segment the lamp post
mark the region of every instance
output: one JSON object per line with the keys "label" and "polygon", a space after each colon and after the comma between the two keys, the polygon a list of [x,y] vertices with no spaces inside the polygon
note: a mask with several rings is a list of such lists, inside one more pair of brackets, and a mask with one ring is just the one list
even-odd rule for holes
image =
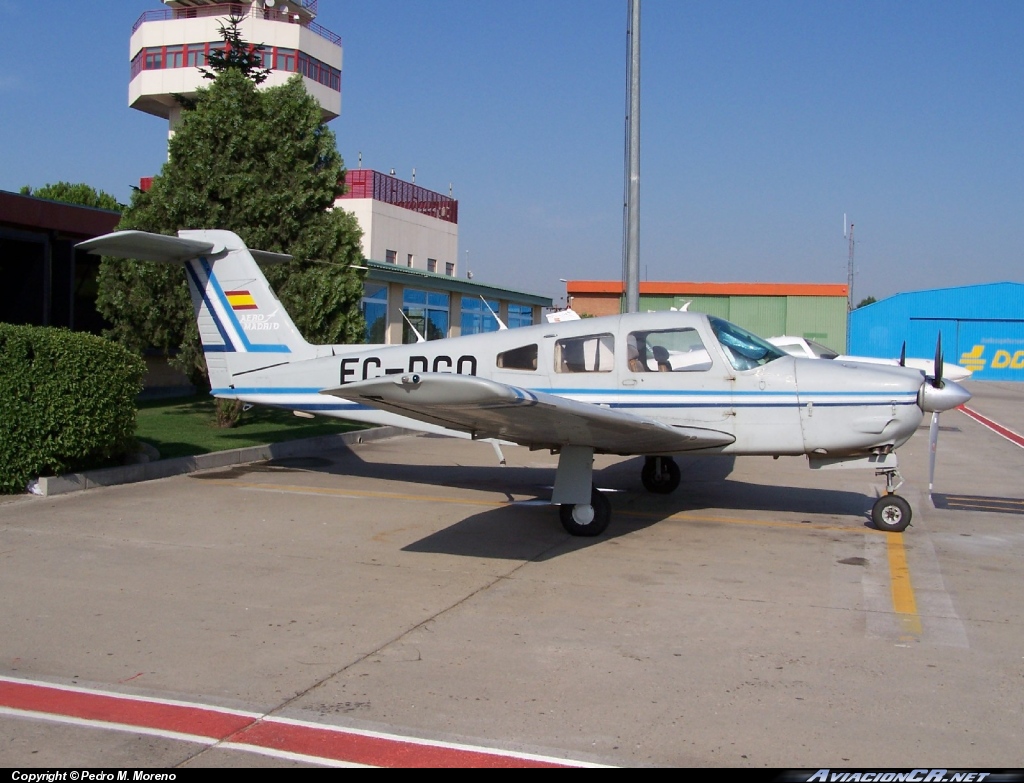
{"label": "lamp post", "polygon": [[566,293],[565,298],[566,305],[565,309],[571,309],[571,297],[568,292],[568,280],[564,278],[560,278],[559,281],[565,284]]}

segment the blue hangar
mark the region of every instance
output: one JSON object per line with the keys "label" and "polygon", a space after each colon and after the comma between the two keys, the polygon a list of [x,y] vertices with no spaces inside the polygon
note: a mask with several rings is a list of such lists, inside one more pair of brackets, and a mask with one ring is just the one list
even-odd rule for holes
{"label": "blue hangar", "polygon": [[905,339],[908,356],[930,357],[934,354],[937,334],[941,333],[945,358],[973,371],[973,380],[1024,381],[1024,283],[1002,282],[970,286],[903,293],[850,312],[850,354],[884,357],[898,357]]}

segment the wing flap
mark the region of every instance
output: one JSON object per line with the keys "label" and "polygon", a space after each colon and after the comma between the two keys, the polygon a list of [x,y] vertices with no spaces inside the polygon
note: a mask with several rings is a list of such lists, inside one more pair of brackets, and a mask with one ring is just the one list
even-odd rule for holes
{"label": "wing flap", "polygon": [[588,445],[600,452],[620,454],[671,453],[726,445],[734,440],[729,434],[696,427],[676,427],[615,409],[503,384],[477,377],[442,373],[423,373],[414,375],[392,376],[355,382],[337,388],[321,390],[322,394],[344,398],[424,422],[469,433],[476,439],[492,438],[510,441],[536,448],[560,448],[567,445]]}

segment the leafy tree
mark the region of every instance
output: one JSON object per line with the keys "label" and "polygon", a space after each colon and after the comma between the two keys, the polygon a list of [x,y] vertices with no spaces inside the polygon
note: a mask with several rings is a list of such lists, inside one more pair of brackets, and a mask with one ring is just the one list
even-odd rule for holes
{"label": "leafy tree", "polygon": [[70,183],[62,181],[54,184],[49,184],[34,190],[29,186],[23,186],[20,190],[21,194],[49,200],[121,212],[126,208],[117,201],[115,197],[103,191],[99,191],[84,183]]}
{"label": "leafy tree", "polygon": [[[118,227],[171,234],[182,228],[220,228],[235,231],[250,247],[293,254],[295,263],[268,267],[264,272],[303,335],[313,344],[361,342],[364,326],[358,307],[363,285],[352,265],[362,263],[361,230],[351,213],[330,208],[343,187],[344,171],[333,133],[322,124],[320,106],[305,90],[299,75],[279,87],[261,90],[238,68],[223,71],[209,87],[198,90],[195,110],[185,111],[169,147],[169,159],[148,192],[136,191]],[[105,259],[100,267],[98,309],[114,326],[108,334],[137,352],[153,346],[169,353],[173,363],[200,385],[205,384],[205,367],[184,274],[179,266]]]}
{"label": "leafy tree", "polygon": [[860,308],[874,303],[877,301],[875,297],[870,296],[863,299],[856,305],[855,310]]}
{"label": "leafy tree", "polygon": [[220,24],[220,33],[225,45],[224,50],[211,49],[207,59],[210,68],[200,68],[203,78],[214,80],[222,73],[228,70],[237,70],[258,85],[264,82],[270,73],[270,69],[263,68],[261,54],[265,45],[249,45],[242,37],[239,28],[242,17],[233,12],[229,15],[227,24]]}

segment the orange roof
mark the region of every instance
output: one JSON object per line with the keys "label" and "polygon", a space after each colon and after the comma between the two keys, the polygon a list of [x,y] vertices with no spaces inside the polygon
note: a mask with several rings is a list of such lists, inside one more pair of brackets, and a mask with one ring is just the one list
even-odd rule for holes
{"label": "orange roof", "polygon": [[[684,296],[696,295],[747,296],[820,296],[847,297],[848,293],[846,284],[772,283],[751,283],[733,282],[729,283],[699,282],[651,282],[640,282],[640,295],[661,295]],[[624,285],[622,281],[568,281],[567,292],[572,295],[605,294],[623,295]]]}

